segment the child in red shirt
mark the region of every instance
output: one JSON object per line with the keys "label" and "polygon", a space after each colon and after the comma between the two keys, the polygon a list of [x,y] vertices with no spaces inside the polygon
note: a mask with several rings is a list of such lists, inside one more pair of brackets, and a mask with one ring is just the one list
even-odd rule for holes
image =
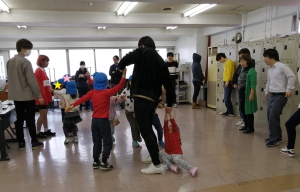
{"label": "child in red shirt", "polygon": [[[165,146],[165,151],[161,150],[159,153],[160,158],[165,165],[174,173],[178,173],[178,170],[177,165],[178,165],[183,168],[189,170],[192,176],[195,177],[197,173],[198,169],[197,167],[194,167],[189,164],[185,161],[183,160],[180,139],[180,132],[178,127],[173,117],[172,112],[168,113],[166,111],[164,119],[164,125],[163,130],[164,128]],[[173,126],[168,126],[168,114],[170,117],[170,121],[172,125]]]}

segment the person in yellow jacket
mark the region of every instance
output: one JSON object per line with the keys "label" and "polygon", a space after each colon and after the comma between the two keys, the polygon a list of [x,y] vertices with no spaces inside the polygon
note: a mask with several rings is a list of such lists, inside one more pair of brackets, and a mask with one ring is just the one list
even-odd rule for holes
{"label": "person in yellow jacket", "polygon": [[218,53],[216,57],[216,60],[221,63],[225,63],[223,74],[224,88],[224,100],[227,111],[225,112],[221,112],[219,113],[223,116],[228,116],[232,117],[234,116],[233,107],[231,100],[231,96],[232,90],[233,88],[231,83],[235,69],[234,63],[232,60],[228,59],[224,53]]}

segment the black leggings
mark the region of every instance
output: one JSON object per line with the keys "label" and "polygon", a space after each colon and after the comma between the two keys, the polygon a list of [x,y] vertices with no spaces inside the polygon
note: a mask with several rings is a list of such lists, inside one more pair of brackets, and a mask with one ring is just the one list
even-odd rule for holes
{"label": "black leggings", "polygon": [[199,81],[193,81],[194,88],[193,99],[193,103],[196,103],[198,95],[199,95],[201,86],[201,82]]}
{"label": "black leggings", "polygon": [[[89,89],[89,87],[78,87],[77,90],[78,88],[79,98],[80,98],[84,96],[84,95],[88,93]],[[89,102],[89,100],[85,102],[85,109],[88,110],[90,105]],[[82,104],[80,104],[80,110],[82,110]]]}

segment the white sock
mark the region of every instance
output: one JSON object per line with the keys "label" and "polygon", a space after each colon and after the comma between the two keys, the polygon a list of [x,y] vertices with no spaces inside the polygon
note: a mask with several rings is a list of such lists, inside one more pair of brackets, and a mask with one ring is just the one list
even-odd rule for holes
{"label": "white sock", "polygon": [[157,165],[155,165],[156,168],[160,168],[161,166],[161,164]]}
{"label": "white sock", "polygon": [[44,132],[47,132],[48,130],[48,128],[44,128]]}

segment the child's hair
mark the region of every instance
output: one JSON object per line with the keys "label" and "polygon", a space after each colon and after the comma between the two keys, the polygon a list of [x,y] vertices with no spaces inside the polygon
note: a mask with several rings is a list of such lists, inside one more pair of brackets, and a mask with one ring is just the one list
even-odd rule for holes
{"label": "child's hair", "polygon": [[72,99],[76,99],[78,97],[77,94],[70,94],[70,95]]}

